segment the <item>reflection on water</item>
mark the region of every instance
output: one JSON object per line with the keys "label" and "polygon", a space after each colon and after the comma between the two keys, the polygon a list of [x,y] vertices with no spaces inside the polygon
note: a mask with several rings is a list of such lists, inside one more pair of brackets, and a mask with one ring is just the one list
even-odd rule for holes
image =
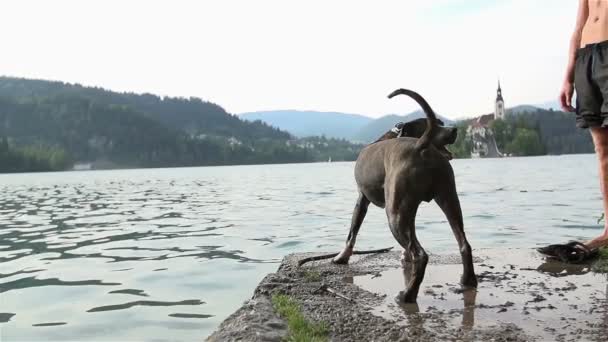
{"label": "reflection on water", "polygon": [[[0,337],[9,339],[168,339],[191,340],[204,338],[246,299],[266,273],[272,272],[286,253],[308,251],[337,251],[343,245],[356,197],[352,163],[313,164],[162,169],[0,175]],[[453,162],[465,219],[465,229],[473,247],[511,246],[527,247],[593,235],[601,208],[596,181],[596,165],[593,155],[490,160],[458,160]],[[434,203],[421,206],[417,220],[419,240],[429,252],[457,252],[456,244],[444,216]],[[371,208],[361,230],[358,248],[378,248],[396,244],[387,228],[384,211]]]}
{"label": "reflection on water", "polygon": [[[376,275],[364,275],[345,280],[371,292],[386,295],[384,303],[372,309],[373,314],[394,320],[408,327],[433,331],[440,329],[445,319],[451,327],[458,326],[465,332],[478,328],[493,327],[500,323],[514,323],[528,335],[543,341],[555,340],[559,336],[571,339],[586,339],[592,336],[601,336],[600,340],[605,340],[605,332],[608,327],[608,288],[605,280],[607,275],[592,273],[589,265],[570,265],[555,261],[542,260],[537,252],[526,250],[497,249],[481,251],[477,254],[487,260],[476,265],[479,282],[477,289],[463,289],[458,283],[458,278],[462,271],[462,264],[428,264],[417,304],[403,304],[397,300],[399,292],[404,290],[410,273],[400,268],[387,270]],[[438,321],[435,317],[441,317],[443,321]],[[584,330],[586,335],[578,335]]]}

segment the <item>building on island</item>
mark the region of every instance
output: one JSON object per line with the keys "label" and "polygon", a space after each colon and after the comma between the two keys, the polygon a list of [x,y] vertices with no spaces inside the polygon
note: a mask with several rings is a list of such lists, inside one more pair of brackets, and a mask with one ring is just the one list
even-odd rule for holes
{"label": "building on island", "polygon": [[496,120],[505,120],[506,112],[502,95],[502,91],[499,80],[498,84],[496,100],[495,99],[494,113],[482,115],[474,119],[467,129],[467,137],[471,139],[472,145],[471,158],[493,158],[502,157],[503,155],[498,149],[494,135],[494,133],[491,128],[492,122]]}
{"label": "building on island", "polygon": [[502,91],[500,85],[500,81],[498,81],[497,96],[495,103],[495,106],[494,119],[500,119],[504,120],[505,118],[505,110],[504,101],[502,95]]}

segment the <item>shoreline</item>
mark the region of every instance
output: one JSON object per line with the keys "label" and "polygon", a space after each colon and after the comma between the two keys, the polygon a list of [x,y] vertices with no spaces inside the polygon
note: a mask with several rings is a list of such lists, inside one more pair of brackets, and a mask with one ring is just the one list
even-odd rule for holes
{"label": "shoreline", "polygon": [[276,272],[267,275],[254,290],[253,297],[221,324],[206,341],[281,341],[289,334],[287,324],[273,309],[272,298],[277,295],[286,295],[299,305],[304,316],[312,323],[328,325],[328,341],[362,340],[390,341],[479,340],[511,341],[552,340],[564,341],[585,340],[602,340],[608,328],[608,289],[605,274],[594,273],[590,264],[568,265],[553,261],[547,262],[531,249],[485,249],[474,251],[475,267],[479,282],[477,290],[462,290],[458,283],[462,269],[459,255],[431,255],[416,304],[400,305],[393,299],[405,287],[398,251],[375,255],[353,256],[350,265],[334,265],[328,260],[314,261],[298,267],[298,260],[321,253],[301,253],[286,256]]}

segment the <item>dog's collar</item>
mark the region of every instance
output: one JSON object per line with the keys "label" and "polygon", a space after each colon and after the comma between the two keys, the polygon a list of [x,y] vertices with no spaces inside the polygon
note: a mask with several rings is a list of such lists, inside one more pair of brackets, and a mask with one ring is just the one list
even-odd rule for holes
{"label": "dog's collar", "polygon": [[400,133],[403,129],[405,125],[403,122],[399,122],[391,129],[391,133],[392,132],[398,135],[400,134]]}

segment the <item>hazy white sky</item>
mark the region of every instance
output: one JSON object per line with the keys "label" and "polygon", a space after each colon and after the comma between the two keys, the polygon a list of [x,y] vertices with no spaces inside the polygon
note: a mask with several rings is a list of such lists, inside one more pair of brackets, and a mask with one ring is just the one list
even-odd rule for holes
{"label": "hazy white sky", "polygon": [[419,91],[438,112],[452,118],[492,112],[497,78],[501,79],[506,106],[555,100],[562,81],[569,39],[575,20],[577,0],[399,0],[394,1],[320,0],[268,0],[166,1],[20,0],[0,2],[2,42],[0,56],[0,75],[59,80],[103,87],[119,91],[149,92],[162,95],[199,97],[219,104],[232,113],[277,109],[304,109],[358,113],[376,117],[389,113],[404,113],[418,108],[414,102],[403,98],[388,100],[385,96],[396,88],[405,87]]}

